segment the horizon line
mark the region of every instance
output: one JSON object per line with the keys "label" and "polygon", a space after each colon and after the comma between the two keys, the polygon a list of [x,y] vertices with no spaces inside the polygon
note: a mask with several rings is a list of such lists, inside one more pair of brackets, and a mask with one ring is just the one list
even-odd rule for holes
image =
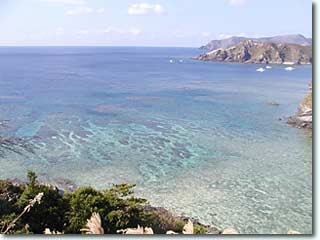
{"label": "horizon line", "polygon": [[201,46],[198,47],[194,46],[165,46],[167,45],[161,46],[154,46],[136,45],[0,45],[0,47],[132,47],[157,48],[196,48],[200,48]]}

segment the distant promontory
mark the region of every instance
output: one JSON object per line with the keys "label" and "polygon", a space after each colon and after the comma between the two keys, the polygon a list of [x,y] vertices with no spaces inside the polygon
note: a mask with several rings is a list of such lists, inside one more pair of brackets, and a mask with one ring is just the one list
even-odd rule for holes
{"label": "distant promontory", "polygon": [[237,36],[235,36],[219,40],[213,40],[211,41],[207,44],[201,47],[201,49],[208,51],[212,51],[221,48],[228,48],[237,44],[245,40],[250,40],[258,42],[280,43],[293,44],[295,44],[305,46],[311,46],[312,44],[312,38],[307,38],[300,34],[294,34],[290,35],[282,35],[270,37],[256,38],[252,38]]}
{"label": "distant promontory", "polygon": [[280,43],[259,42],[251,40],[245,40],[231,47],[227,48],[220,48],[201,55],[195,58],[195,59],[203,61],[226,62],[245,63],[268,64],[312,64],[312,47],[294,44]]}
{"label": "distant promontory", "polygon": [[208,51],[200,56],[193,58],[202,61],[225,62],[244,63],[269,64],[312,64],[312,39],[304,37],[303,35],[298,34],[296,35],[285,35],[272,37],[260,38],[233,37],[220,40],[213,40],[206,45],[201,47],[201,49]]}

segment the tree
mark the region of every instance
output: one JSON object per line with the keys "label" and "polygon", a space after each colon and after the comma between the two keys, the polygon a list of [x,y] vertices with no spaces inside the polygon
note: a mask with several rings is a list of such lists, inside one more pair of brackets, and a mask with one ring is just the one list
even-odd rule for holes
{"label": "tree", "polygon": [[41,234],[45,229],[49,227],[54,230],[61,231],[63,230],[64,226],[68,224],[68,221],[65,215],[69,208],[69,205],[67,201],[59,191],[57,188],[47,185],[43,185],[37,184],[36,180],[37,178],[34,172],[28,171],[28,183],[17,203],[18,208],[23,209],[29,203],[30,199],[32,199],[39,193],[44,193],[43,199],[40,204],[34,206],[33,209],[22,217],[22,222],[28,224],[30,232]]}

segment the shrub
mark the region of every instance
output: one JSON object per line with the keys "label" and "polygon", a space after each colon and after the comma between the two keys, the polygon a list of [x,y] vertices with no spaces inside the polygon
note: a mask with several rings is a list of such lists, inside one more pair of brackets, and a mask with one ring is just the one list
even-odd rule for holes
{"label": "shrub", "polygon": [[69,206],[67,201],[59,191],[55,188],[51,186],[37,184],[36,179],[36,175],[32,172],[28,172],[28,184],[26,187],[17,203],[18,208],[21,210],[29,203],[30,199],[32,199],[40,192],[44,193],[41,203],[34,206],[31,211],[24,215],[21,220],[24,223],[28,224],[30,232],[40,234],[47,228],[54,229],[52,230],[62,231],[64,227],[68,222],[65,216],[68,210]]}
{"label": "shrub", "polygon": [[0,180],[0,216],[3,216],[9,214],[14,211],[15,211],[15,205],[16,203],[23,191],[23,187],[19,185],[15,185],[8,181],[4,180]]}
{"label": "shrub", "polygon": [[105,203],[103,198],[103,194],[97,191],[90,187],[84,187],[78,189],[72,194],[67,194],[66,197],[68,199],[70,206],[69,212],[67,214],[69,221],[69,225],[67,228],[67,233],[80,233],[80,229],[84,227],[87,219],[89,219],[93,212],[97,212],[101,215],[106,214],[105,209]]}
{"label": "shrub", "polygon": [[167,210],[163,208],[158,208],[150,206],[147,206],[144,211],[148,213],[150,217],[149,216],[148,226],[151,227],[156,234],[164,234],[169,230],[179,233],[182,233],[183,228],[186,223],[183,219],[176,216]]}
{"label": "shrub", "polygon": [[[115,185],[110,189],[102,191],[98,191],[91,187],[83,187],[78,189],[74,192],[62,193],[56,188],[49,185],[39,184],[35,173],[30,171],[28,174],[28,184],[15,185],[8,181],[0,181],[0,229],[4,229],[10,224],[14,223],[8,233],[13,233],[17,234],[30,233],[42,234],[47,227],[53,232],[61,232],[74,234],[80,233],[93,213],[97,213],[100,215],[103,229],[106,234],[115,234],[119,229],[135,228],[139,225],[145,227],[151,227],[155,233],[162,234],[169,230],[179,233],[181,233],[185,223],[183,217],[177,217],[164,208],[155,208],[145,204],[148,202],[144,199],[134,197],[134,193],[133,189],[136,185],[125,184]],[[30,211],[23,211],[32,199],[40,193],[44,194],[39,204],[33,205]],[[194,230],[195,234],[201,234],[205,233],[207,229],[199,224],[194,224]]]}
{"label": "shrub", "polygon": [[203,226],[198,224],[195,224],[194,227],[194,234],[206,234],[207,233],[207,229]]}
{"label": "shrub", "polygon": [[130,228],[137,227],[137,225],[146,225],[149,220],[149,215],[145,213],[143,207],[147,202],[147,200],[141,198],[137,198],[133,196],[134,193],[132,189],[136,186],[135,185],[125,184],[121,184],[119,185],[114,185],[113,188],[104,191],[104,195],[109,204],[110,204],[111,210],[105,218],[104,216],[105,221],[104,228],[110,233],[116,233],[116,229],[117,230],[125,228]]}
{"label": "shrub", "polygon": [[143,210],[143,205],[147,201],[144,199],[132,197],[133,192],[132,189],[135,185],[122,184],[120,185],[116,185],[112,188],[101,192],[97,191],[90,187],[80,188],[72,194],[68,194],[68,199],[70,203],[70,210],[68,214],[70,225],[67,230],[68,233],[79,233],[80,229],[83,228],[93,212],[99,213],[102,220],[102,225],[106,233],[116,233],[116,231],[122,228],[135,227],[139,224],[142,225],[147,222],[147,216]]}

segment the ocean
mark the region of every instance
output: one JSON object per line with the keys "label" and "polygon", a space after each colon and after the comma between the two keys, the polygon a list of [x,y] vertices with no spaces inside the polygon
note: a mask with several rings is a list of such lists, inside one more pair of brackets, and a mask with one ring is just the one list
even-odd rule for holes
{"label": "ocean", "polygon": [[[202,51],[192,48],[110,47],[0,47],[0,120],[5,120],[7,126],[0,128],[0,136],[21,140],[11,149],[0,147],[0,179],[26,179],[27,170],[34,170],[42,181],[53,183],[68,181],[80,186],[90,185],[100,189],[107,188],[114,183],[137,183],[136,194],[149,200],[152,205],[166,208],[176,213],[199,219],[203,223],[212,225],[219,228],[234,227],[242,233],[286,233],[290,228],[305,233],[312,233],[312,138],[310,132],[286,125],[286,118],[294,114],[308,89],[308,85],[312,78],[312,66],[296,66],[294,71],[286,71],[284,66],[274,66],[264,72],[256,72],[262,65],[203,62],[192,60]],[[281,104],[276,107],[272,102]]]}

